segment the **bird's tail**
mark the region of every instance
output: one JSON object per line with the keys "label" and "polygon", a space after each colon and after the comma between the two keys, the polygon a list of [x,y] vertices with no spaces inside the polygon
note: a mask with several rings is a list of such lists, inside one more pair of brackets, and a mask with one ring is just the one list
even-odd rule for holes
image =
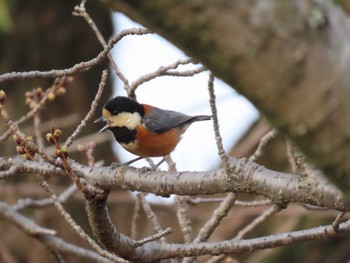
{"label": "bird's tail", "polygon": [[191,120],[191,122],[195,122],[200,121],[210,120],[212,117],[213,116],[205,115],[196,115],[198,116],[194,116]]}

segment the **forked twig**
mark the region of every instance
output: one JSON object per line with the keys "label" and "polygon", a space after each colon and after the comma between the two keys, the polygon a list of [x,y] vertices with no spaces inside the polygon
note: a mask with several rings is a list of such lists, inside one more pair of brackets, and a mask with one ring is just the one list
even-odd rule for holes
{"label": "forked twig", "polygon": [[[94,32],[97,38],[101,44],[103,48],[107,48],[107,43],[104,38],[94,21],[92,20],[85,7],[85,3],[81,2],[81,4],[80,5],[75,7],[74,10],[73,15],[80,16],[84,18]],[[123,73],[121,72],[114,59],[111,53],[108,53],[108,58],[110,62],[112,67],[119,78],[123,83],[125,89],[129,89],[129,83],[127,79]]]}
{"label": "forked twig", "polygon": [[96,252],[102,256],[107,258],[114,262],[128,262],[116,256],[101,248],[91,237],[87,235],[83,229],[75,222],[71,216],[64,208],[60,202],[57,196],[53,191],[48,183],[44,177],[40,177],[39,180],[40,185],[44,188],[49,195],[53,201],[56,208],[64,219],[75,233],[90,245]]}

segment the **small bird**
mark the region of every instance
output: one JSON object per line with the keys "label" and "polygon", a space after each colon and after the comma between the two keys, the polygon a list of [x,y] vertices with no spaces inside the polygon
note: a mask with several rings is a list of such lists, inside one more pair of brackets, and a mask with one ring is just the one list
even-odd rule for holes
{"label": "small bird", "polygon": [[109,100],[104,106],[101,117],[94,122],[102,122],[106,124],[99,132],[105,131],[107,129],[113,133],[115,138],[121,145],[124,149],[138,156],[134,161],[148,157],[163,157],[170,154],[173,151],[180,140],[182,135],[193,122],[199,121],[210,120],[211,116],[204,115],[194,116],[189,116],[175,111],[165,110],[149,105],[140,103],[127,97],[118,96]]}

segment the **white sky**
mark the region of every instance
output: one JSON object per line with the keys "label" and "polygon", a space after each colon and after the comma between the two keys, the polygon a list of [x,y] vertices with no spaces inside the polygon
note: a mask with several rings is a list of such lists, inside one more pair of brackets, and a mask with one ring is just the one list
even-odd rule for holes
{"label": "white sky", "polygon": [[[209,103],[209,96],[207,88],[208,73],[206,72],[190,77],[161,77],[141,85],[136,92],[137,97],[139,102],[150,104],[165,109],[179,111],[189,115],[204,114],[211,115]],[[129,36],[120,41],[112,51],[114,59],[130,83],[142,75],[156,70],[161,66],[167,65],[187,56],[184,53],[156,34],[142,36]],[[171,155],[178,170],[200,171],[212,169],[220,164],[211,121],[193,123],[185,134],[175,150]],[[215,84],[215,91],[217,99],[217,105],[220,128],[225,150],[229,150],[251,124],[258,117],[258,113],[250,103],[231,88],[221,81],[216,79]],[[116,22],[117,33],[124,29],[134,27],[142,27],[119,13],[115,13],[114,17]],[[115,148],[122,161],[127,161],[136,157],[125,150],[115,141]],[[126,95],[122,83],[116,77],[117,89],[114,95]],[[141,167],[148,164],[144,161],[139,161],[131,165]],[[155,163],[161,159],[154,158]],[[164,163],[161,168],[166,169]]]}

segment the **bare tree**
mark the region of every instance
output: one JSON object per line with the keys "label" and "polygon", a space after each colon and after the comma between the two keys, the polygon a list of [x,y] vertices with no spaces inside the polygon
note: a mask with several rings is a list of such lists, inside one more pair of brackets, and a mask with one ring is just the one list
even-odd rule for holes
{"label": "bare tree", "polygon": [[[14,120],[8,110],[6,93],[0,90],[0,114],[8,129],[0,135],[0,144],[12,136],[16,150],[20,157],[0,156],[0,179],[9,181],[22,174],[35,175],[37,182],[49,198],[24,198],[11,205],[5,200],[0,203],[0,218],[43,244],[58,262],[64,262],[67,255],[89,259],[95,262],[179,262],[191,262],[198,261],[219,262],[230,256],[229,261],[241,253],[280,247],[305,241],[324,240],[350,234],[350,221],[344,220],[349,209],[347,194],[348,184],[345,176],[350,168],[347,158],[348,130],[348,94],[346,69],[349,62],[348,42],[348,23],[344,13],[328,1],[233,1],[223,0],[207,2],[175,1],[134,1],[113,0],[104,2],[112,9],[121,11],[149,28],[133,28],[124,30],[107,42],[85,9],[85,0],[72,13],[83,18],[92,29],[103,50],[94,58],[76,64],[68,68],[43,71],[11,72],[0,74],[0,83],[37,78],[56,78],[49,89],[36,88],[26,93],[26,101],[30,109],[21,119]],[[129,97],[135,97],[135,91],[140,85],[162,76],[190,77],[209,70],[208,90],[218,153],[223,165],[216,170],[201,172],[176,171],[171,158],[167,157],[168,171],[135,168],[123,165],[100,166],[94,160],[94,151],[97,141],[81,145],[77,148],[87,157],[88,166],[69,157],[74,150],[72,144],[91,120],[98,106],[108,77],[108,71],[104,70],[94,99],[89,110],[64,143],[61,129],[57,124],[43,137],[39,127],[44,106],[58,96],[64,95],[66,87],[74,84],[71,75],[91,70],[107,59],[122,82]],[[242,159],[236,159],[224,151],[218,123],[214,81],[215,76],[220,77],[254,103],[275,128],[260,138],[256,150]],[[163,35],[206,66],[197,65],[191,58],[174,62],[131,82],[126,78],[109,52],[124,36],[136,35],[142,42],[142,35],[151,34],[151,30]],[[332,222],[326,225],[309,227],[296,230],[294,223],[280,234],[269,233],[264,236],[245,237],[280,214],[290,212],[290,219],[299,211],[297,207],[305,207],[304,213],[309,215],[318,210]],[[120,231],[118,223],[112,222],[107,206],[114,191],[120,189],[140,191],[135,199],[130,234]],[[57,230],[40,226],[34,219],[20,212],[27,208],[40,210],[53,205],[65,222],[87,246],[83,248],[59,237]],[[170,241],[172,229],[160,221],[160,216],[144,197],[147,192],[166,197],[176,193],[176,216],[183,243]],[[291,167],[284,171],[269,169],[257,163],[271,144],[279,139],[286,148],[285,157]],[[223,220],[230,216],[230,211],[242,207],[242,213],[255,209],[254,218],[235,228],[234,233],[214,242],[211,238],[216,230],[230,228]],[[88,221],[94,238],[77,222],[63,205],[71,200],[77,190],[83,198]],[[211,209],[207,218],[196,230],[191,216],[197,205],[219,204]],[[73,184],[57,195],[53,178],[64,178],[68,176]],[[140,217],[147,217],[154,233],[140,238]],[[23,132],[22,124],[32,118],[34,138]],[[179,65],[194,64],[194,70],[180,71]],[[242,200],[241,193],[249,194],[249,200]],[[335,176],[343,181],[334,185]],[[125,216],[118,215],[117,221],[125,220]],[[54,150],[53,156],[47,144]]]}

